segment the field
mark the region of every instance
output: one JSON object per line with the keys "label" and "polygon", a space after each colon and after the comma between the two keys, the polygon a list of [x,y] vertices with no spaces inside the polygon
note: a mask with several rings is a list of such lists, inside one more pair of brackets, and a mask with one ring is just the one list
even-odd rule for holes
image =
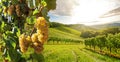
{"label": "field", "polygon": [[[89,50],[86,50],[84,47],[86,46],[82,45],[44,45],[44,51],[42,53],[44,57],[44,59],[42,56],[42,60],[45,60],[42,62],[120,62],[120,59],[118,59],[107,56],[96,53]],[[1,60],[0,61],[1,62],[3,61]],[[0,56],[0,60],[1,58]]]}
{"label": "field", "polygon": [[[76,30],[63,26],[59,27],[53,28],[49,28],[49,37],[52,37],[64,39],[70,39],[77,40],[81,40],[80,35],[79,37],[80,33],[80,32]],[[66,35],[67,35],[67,36],[66,37]]]}
{"label": "field", "polygon": [[84,49],[84,45],[44,45],[44,49],[45,48],[43,52],[43,54],[45,62],[120,62],[120,59],[118,59],[110,57],[103,55],[101,55],[97,53]]}

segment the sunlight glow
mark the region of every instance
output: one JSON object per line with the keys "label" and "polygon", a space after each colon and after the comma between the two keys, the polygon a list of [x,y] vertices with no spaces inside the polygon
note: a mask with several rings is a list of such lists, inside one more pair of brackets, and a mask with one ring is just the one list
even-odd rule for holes
{"label": "sunlight glow", "polygon": [[[80,4],[78,5],[77,6],[73,8],[72,15],[72,22],[73,20],[78,22],[75,23],[77,23],[89,25],[90,24],[91,25],[96,23],[94,23],[95,21],[99,22],[100,20],[100,18],[99,17],[110,10],[114,8],[113,7],[115,4],[111,2],[104,0],[78,0],[76,1]],[[105,23],[108,21],[105,21],[101,23]],[[89,23],[89,22],[93,22],[93,23]]]}

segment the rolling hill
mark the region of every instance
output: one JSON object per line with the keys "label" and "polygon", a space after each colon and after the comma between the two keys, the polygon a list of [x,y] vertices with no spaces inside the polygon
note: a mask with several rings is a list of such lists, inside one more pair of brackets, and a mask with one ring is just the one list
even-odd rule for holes
{"label": "rolling hill", "polygon": [[84,39],[80,37],[81,33],[85,31],[97,31],[102,30],[106,28],[116,27],[120,27],[120,23],[112,23],[100,25],[86,26],[82,24],[74,24],[66,25],[59,23],[55,22],[51,22],[51,24],[49,30],[49,39],[52,38],[64,39],[77,40],[84,40]]}
{"label": "rolling hill", "polygon": [[[49,29],[49,38],[53,37],[63,39],[68,39],[77,40],[81,40],[80,36],[80,32],[70,28],[62,26],[63,27],[50,28]],[[62,31],[62,29],[63,29],[63,30]]]}
{"label": "rolling hill", "polygon": [[71,25],[67,25],[67,27],[74,29],[81,32],[86,31],[91,31],[96,30],[96,29],[89,26],[88,26],[81,24],[69,24]]}
{"label": "rolling hill", "polygon": [[90,26],[96,29],[101,29],[114,27],[120,27],[120,23],[110,23],[106,24],[96,25]]}
{"label": "rolling hill", "polygon": [[[67,25],[65,25],[58,23],[52,23],[52,25],[49,29],[49,38],[55,38],[64,39],[77,40],[83,40],[80,36],[80,34],[81,32],[66,26]],[[54,26],[53,27],[53,25],[54,25]],[[56,27],[56,25],[57,25],[57,26]]]}

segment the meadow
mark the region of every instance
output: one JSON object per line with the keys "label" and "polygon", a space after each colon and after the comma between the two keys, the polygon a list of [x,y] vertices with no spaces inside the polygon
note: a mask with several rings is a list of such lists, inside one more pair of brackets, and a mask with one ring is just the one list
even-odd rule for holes
{"label": "meadow", "polygon": [[[43,61],[41,62],[120,62],[120,59],[114,58],[106,55],[102,55],[89,50],[85,49],[85,45],[84,44],[80,44],[78,45],[44,45],[44,51],[42,53],[42,58],[39,58]],[[3,62],[1,58],[0,56],[0,62]]]}
{"label": "meadow", "polygon": [[79,45],[44,45],[44,51],[42,53],[44,57],[44,59],[45,61],[43,62],[120,62],[120,59],[118,59],[104,55],[99,54],[86,49],[85,50],[85,45],[81,44]]}

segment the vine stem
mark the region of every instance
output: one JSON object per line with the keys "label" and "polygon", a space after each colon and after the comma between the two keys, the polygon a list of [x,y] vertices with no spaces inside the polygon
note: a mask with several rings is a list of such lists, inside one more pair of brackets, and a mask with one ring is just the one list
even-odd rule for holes
{"label": "vine stem", "polygon": [[[34,32],[35,30],[35,27],[34,27],[30,34],[31,37]],[[42,6],[41,5],[40,10],[38,14],[41,12],[44,7]]]}
{"label": "vine stem", "polygon": [[34,27],[30,34],[31,37],[34,32],[35,30],[35,27]]}

